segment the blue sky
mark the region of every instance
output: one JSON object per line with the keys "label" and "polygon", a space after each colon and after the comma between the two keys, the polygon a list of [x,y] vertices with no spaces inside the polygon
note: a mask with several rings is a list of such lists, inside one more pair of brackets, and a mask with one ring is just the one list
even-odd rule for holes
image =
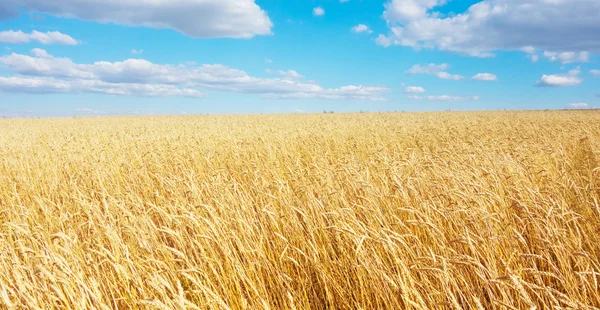
{"label": "blue sky", "polygon": [[0,116],[56,116],[134,114],[257,113],[288,113],[332,111],[403,111],[588,108],[600,107],[600,1],[594,0],[368,0],[183,0],[179,1],[107,0],[64,0],[53,4],[45,0],[4,0],[0,5]]}

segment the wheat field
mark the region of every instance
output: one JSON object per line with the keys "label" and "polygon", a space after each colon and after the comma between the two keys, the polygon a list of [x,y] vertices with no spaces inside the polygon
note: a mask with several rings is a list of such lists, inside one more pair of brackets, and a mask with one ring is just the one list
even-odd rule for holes
{"label": "wheat field", "polygon": [[0,306],[7,309],[594,309],[600,308],[600,167],[600,113],[592,111],[547,112],[513,112],[375,113],[294,115],[117,117],[56,119],[0,119]]}

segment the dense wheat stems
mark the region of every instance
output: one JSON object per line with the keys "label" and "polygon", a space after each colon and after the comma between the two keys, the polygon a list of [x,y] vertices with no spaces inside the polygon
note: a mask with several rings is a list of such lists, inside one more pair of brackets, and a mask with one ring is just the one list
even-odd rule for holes
{"label": "dense wheat stems", "polygon": [[490,112],[486,113],[423,113],[160,117],[137,117],[0,120],[0,304],[7,307],[48,308],[282,309],[551,309],[555,307],[582,309],[600,307],[600,137],[600,114],[595,112]]}

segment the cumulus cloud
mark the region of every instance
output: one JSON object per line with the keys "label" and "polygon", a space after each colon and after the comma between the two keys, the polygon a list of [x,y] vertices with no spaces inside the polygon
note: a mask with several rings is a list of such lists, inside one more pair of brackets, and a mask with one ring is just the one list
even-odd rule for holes
{"label": "cumulus cloud", "polygon": [[405,93],[421,93],[425,92],[425,89],[423,87],[413,86],[407,86],[405,90]]}
{"label": "cumulus cloud", "polygon": [[484,0],[472,5],[463,13],[448,15],[440,14],[437,8],[447,3],[447,0],[389,0],[385,5],[383,17],[388,23],[389,33],[380,37],[377,42],[382,46],[399,45],[420,48],[432,48],[480,57],[491,57],[496,50],[540,50],[552,52],[600,52],[600,22],[600,0]]}
{"label": "cumulus cloud", "polygon": [[281,92],[277,93],[268,93],[261,95],[266,98],[281,99],[316,99],[339,100],[357,100],[380,101],[386,101],[387,99],[381,96],[384,94],[389,92],[389,89],[385,87],[377,87],[348,85],[337,88],[321,89],[315,92],[295,92],[285,93]]}
{"label": "cumulus cloud", "polygon": [[441,79],[456,80],[460,80],[464,78],[464,76],[449,73],[445,71],[450,67],[444,63],[439,65],[433,64],[428,64],[423,66],[416,64],[405,72],[411,74],[421,74],[432,75],[436,76]]}
{"label": "cumulus cloud", "polygon": [[22,93],[97,93],[113,95],[162,97],[163,96],[175,96],[200,98],[206,96],[201,92],[195,89],[183,88],[179,88],[175,85],[157,84],[123,83],[113,83],[96,80],[72,79],[60,79],[52,77],[11,76],[9,77],[0,77],[0,91]]}
{"label": "cumulus cloud", "polygon": [[589,107],[590,106],[586,103],[570,103],[569,106],[570,108],[577,109],[584,109]]}
{"label": "cumulus cloud", "polygon": [[438,101],[468,101],[479,100],[479,96],[466,96],[444,95],[424,96],[420,96],[412,95],[411,96],[407,96],[407,99],[412,100],[417,100]]}
{"label": "cumulus cloud", "polygon": [[534,47],[532,46],[524,46],[526,47],[522,47],[521,50],[522,51],[529,54],[534,54],[536,51]]}
{"label": "cumulus cloud", "polygon": [[31,52],[35,57],[46,59],[51,59],[54,57],[45,51],[45,50],[37,48],[33,48]]}
{"label": "cumulus cloud", "polygon": [[351,28],[354,33],[360,33],[371,34],[373,31],[367,26],[363,24],[359,24]]}
{"label": "cumulus cloud", "polygon": [[198,89],[209,89],[232,92],[257,94],[269,98],[304,98],[377,100],[386,100],[383,96],[390,89],[383,87],[355,86],[351,85],[326,89],[313,82],[301,82],[296,80],[303,77],[293,70],[279,72],[285,78],[259,78],[250,76],[246,72],[218,64],[206,64],[202,65],[190,64],[173,65],[167,64],[156,64],[143,59],[130,59],[120,62],[111,62],[101,61],[90,64],[78,64],[67,58],[53,56],[42,50],[32,50],[32,56],[15,53],[0,57],[0,64],[16,75],[0,78],[0,90],[8,92],[54,93],[90,92],[120,95],[204,97],[204,94]]}
{"label": "cumulus cloud", "polygon": [[404,22],[420,19],[427,17],[427,12],[434,7],[447,3],[447,0],[391,0],[384,4],[385,9],[383,16],[387,21]]}
{"label": "cumulus cloud", "polygon": [[534,86],[539,87],[563,87],[576,86],[582,83],[584,81],[578,77],[580,70],[579,68],[570,71],[566,74],[543,75],[539,81],[534,84]]}
{"label": "cumulus cloud", "polygon": [[567,64],[577,62],[589,62],[589,52],[582,52],[578,53],[574,52],[564,52],[560,53],[554,52],[549,52],[547,51],[542,55],[552,62],[559,62],[563,64]]}
{"label": "cumulus cloud", "polygon": [[276,72],[286,78],[291,79],[300,79],[305,77],[294,70],[282,71],[284,70],[279,70]]}
{"label": "cumulus cloud", "polygon": [[479,73],[477,74],[470,79],[484,81],[495,81],[497,80],[497,76],[495,74],[487,73]]}
{"label": "cumulus cloud", "polygon": [[593,75],[595,77],[600,77],[600,70],[590,70],[589,73]]}
{"label": "cumulus cloud", "polygon": [[450,74],[446,72],[440,72],[436,74],[437,77],[441,79],[456,80],[460,80],[464,78],[463,76],[458,75],[454,74]]}
{"label": "cumulus cloud", "polygon": [[110,22],[125,25],[172,29],[192,37],[217,37],[250,38],[256,35],[266,35],[271,34],[272,22],[264,11],[252,0],[155,0],[151,1],[139,0],[62,0],[58,1],[38,0],[2,0],[0,4],[0,19],[15,17],[21,12],[38,12],[66,18],[75,18],[95,21],[103,23]]}
{"label": "cumulus cloud", "polygon": [[13,44],[22,44],[29,43],[33,41],[46,45],[77,45],[78,41],[68,35],[55,31],[43,33],[35,30],[28,34],[20,30],[16,31],[12,30],[8,30],[6,31],[0,31],[0,42],[4,43]]}
{"label": "cumulus cloud", "polygon": [[315,7],[313,10],[313,15],[318,16],[323,16],[325,14],[325,10],[321,7]]}
{"label": "cumulus cloud", "polygon": [[132,49],[131,52],[131,54],[135,55],[137,54],[141,54],[145,51],[142,49],[138,50],[134,49]]}
{"label": "cumulus cloud", "polygon": [[376,44],[384,47],[388,47],[394,44],[394,41],[390,38],[382,34],[380,34],[375,40],[375,42]]}

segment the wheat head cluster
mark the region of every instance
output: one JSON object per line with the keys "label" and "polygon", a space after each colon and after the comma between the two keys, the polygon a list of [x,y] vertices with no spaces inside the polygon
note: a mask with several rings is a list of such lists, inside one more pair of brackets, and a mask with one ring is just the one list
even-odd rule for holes
{"label": "wheat head cluster", "polygon": [[600,302],[600,113],[591,111],[541,112],[356,113],[342,114],[227,116],[175,116],[0,120],[0,308],[11,309],[598,309]]}

